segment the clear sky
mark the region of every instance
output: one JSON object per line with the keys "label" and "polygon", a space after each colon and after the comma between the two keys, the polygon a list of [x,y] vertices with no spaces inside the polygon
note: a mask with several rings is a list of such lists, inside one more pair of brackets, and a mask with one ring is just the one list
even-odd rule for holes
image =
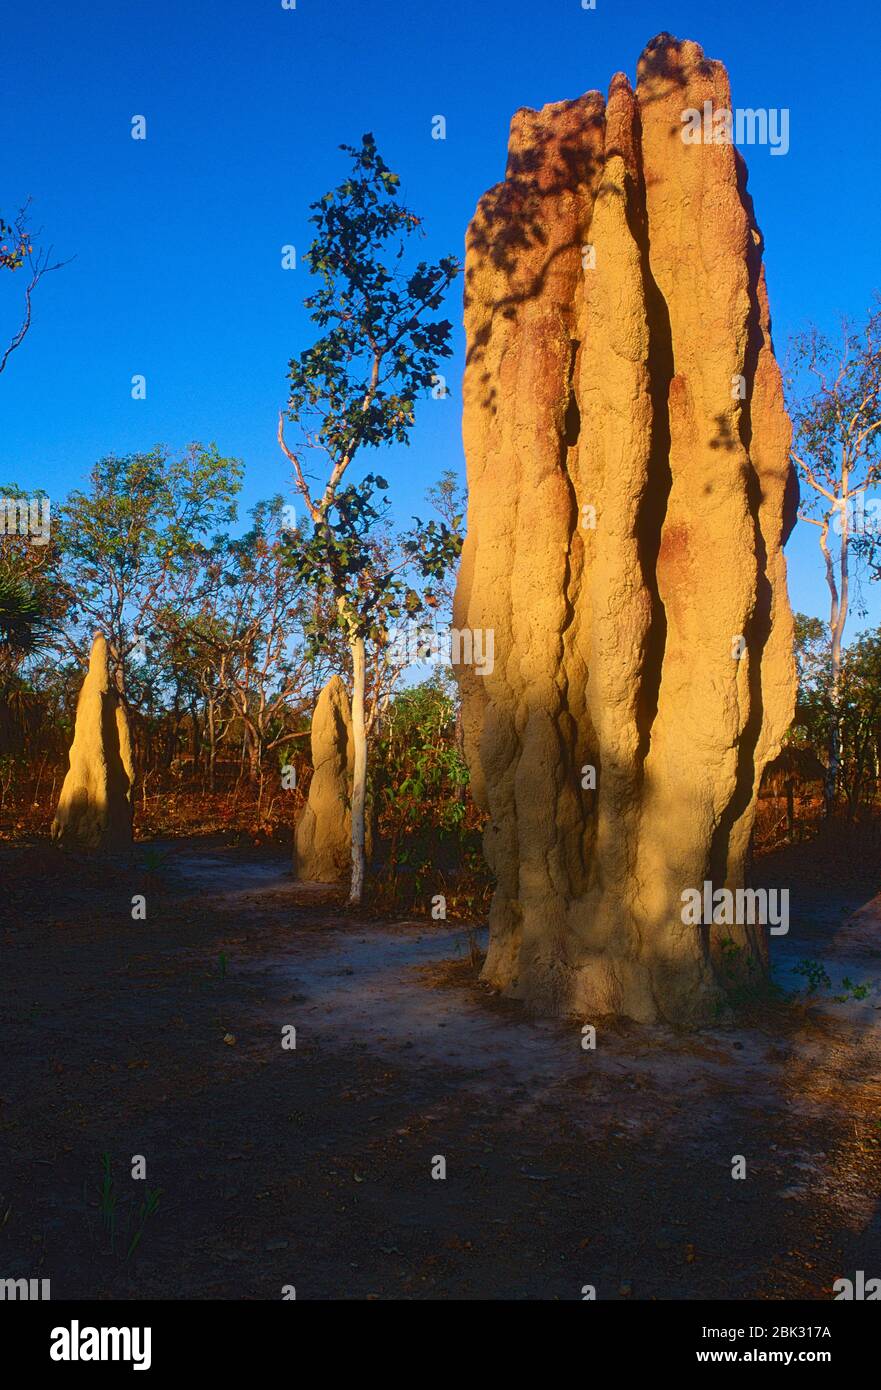
{"label": "clear sky", "polygon": [[[0,379],[0,480],[62,497],[102,454],[210,441],[247,462],[246,503],[285,489],[289,475],[274,438],[288,358],[308,343],[310,327],[300,305],[310,278],[305,268],[282,270],[282,246],[309,247],[308,204],[344,176],[339,145],[372,130],[387,163],[401,176],[403,197],[427,220],[424,254],[462,253],[465,228],[480,194],[503,175],[508,126],[512,111],[606,87],[616,69],[631,75],[643,45],[661,29],[696,41],[730,70],[734,105],[790,110],[790,150],[783,158],[757,146],[746,150],[757,217],[764,233],[775,342],[782,358],[789,335],[810,320],[833,330],[841,311],[862,317],[881,282],[878,113],[881,109],[880,12],[872,0],[741,0],[732,4],[599,0],[591,12],[576,0],[301,0],[290,11],[274,0],[91,0],[87,6],[46,0],[8,13],[0,41],[4,139],[0,168],[0,210],[8,216],[28,194],[34,198],[34,222],[72,264],[44,281],[37,294],[33,332]],[[463,468],[459,421],[462,340],[459,289],[447,310],[456,327],[456,356],[450,365],[451,399],[423,403],[412,445],[381,460],[402,519],[421,507],[424,489],[446,467]],[[822,617],[828,611],[813,528],[800,525],[788,548],[793,605]],[[7,288],[0,297],[0,340],[7,341],[17,309]],[[147,377],[147,400],[131,400],[131,377]],[[147,118],[147,140],[130,138],[134,115]],[[446,140],[432,140],[432,116],[446,118]],[[870,618],[881,621],[881,596],[871,595]]]}

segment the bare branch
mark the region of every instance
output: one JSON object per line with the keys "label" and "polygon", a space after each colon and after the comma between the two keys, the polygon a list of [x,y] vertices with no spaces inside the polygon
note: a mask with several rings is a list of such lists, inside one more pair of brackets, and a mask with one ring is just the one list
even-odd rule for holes
{"label": "bare branch", "polygon": [[27,229],[27,215],[30,199],[18,213],[13,229],[26,258],[30,274],[30,278],[25,290],[25,308],[21,324],[0,357],[0,374],[4,370],[12,353],[20,346],[30,329],[32,322],[32,296],[42,278],[70,263],[71,260],[52,262],[52,246],[34,254],[32,238]]}
{"label": "bare branch", "polygon": [[305,502],[314,522],[318,524],[321,520],[321,513],[311,498],[305,479],[299,459],[288,447],[284,438],[284,412],[279,410],[278,427],[278,441],[282,450],[294,466],[298,489]]}

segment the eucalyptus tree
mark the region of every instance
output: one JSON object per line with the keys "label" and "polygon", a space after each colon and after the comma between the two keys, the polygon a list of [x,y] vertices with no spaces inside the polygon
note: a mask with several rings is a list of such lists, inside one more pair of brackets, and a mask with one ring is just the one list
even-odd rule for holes
{"label": "eucalyptus tree", "polygon": [[108,640],[118,691],[126,696],[130,663],[139,657],[149,660],[151,636],[177,576],[196,550],[217,528],[226,533],[236,518],[235,498],[241,484],[242,466],[240,461],[222,456],[214,445],[192,444],[178,455],[161,446],[145,453],[105,457],[93,466],[86,491],[74,490],[60,510],[58,521],[70,620],[58,636],[79,659],[84,661],[94,629],[100,628]]}
{"label": "eucalyptus tree", "polygon": [[[438,315],[444,296],[461,268],[452,254],[430,264],[422,259],[405,271],[404,260],[411,238],[422,232],[422,220],[398,199],[399,180],[380,156],[373,135],[365,134],[360,147],[342,146],[353,166],[345,181],[310,206],[314,237],[306,260],[319,285],[304,302],[320,335],[289,363],[287,405],[278,418],[278,442],[293,468],[295,486],[305,505],[312,531],[292,549],[292,562],[304,581],[331,595],[337,626],[347,645],[351,658],[354,765],[352,796],[352,870],[350,902],[359,903],[363,892],[368,740],[365,705],[367,641],[379,640],[388,622],[409,611],[412,617],[420,598],[404,572],[409,564],[430,584],[447,568],[458,544],[443,520],[411,539],[400,566],[386,563],[376,533],[386,518],[386,479],[370,470],[356,481],[350,469],[365,453],[409,442],[417,399],[439,389],[438,364],[451,354],[451,322]],[[296,429],[297,439],[285,440],[286,421]]]}
{"label": "eucalyptus tree", "polygon": [[795,339],[788,382],[788,408],[793,424],[792,456],[805,489],[801,519],[816,527],[829,597],[828,629],[830,648],[829,714],[825,798],[827,816],[833,811],[840,766],[840,700],[844,636],[850,607],[853,560],[865,557],[871,566],[878,553],[881,530],[874,522],[866,528],[865,517],[877,513],[877,503],[866,497],[881,481],[881,309],[870,312],[862,328],[845,319],[839,339],[835,343],[813,326]]}

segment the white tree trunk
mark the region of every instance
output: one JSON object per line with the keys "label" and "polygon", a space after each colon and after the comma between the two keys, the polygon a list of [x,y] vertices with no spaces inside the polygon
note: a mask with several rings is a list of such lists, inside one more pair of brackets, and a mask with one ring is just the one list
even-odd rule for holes
{"label": "white tree trunk", "polygon": [[834,811],[840,766],[840,712],[839,707],[843,636],[848,612],[849,594],[848,469],[843,463],[842,470],[841,540],[839,556],[840,586],[836,583],[833,560],[827,544],[828,522],[821,528],[820,543],[825,563],[827,584],[830,594],[830,615],[829,626],[831,651],[830,694],[830,726],[827,750],[827,765],[824,790],[825,815],[830,818]]}
{"label": "white tree trunk", "polygon": [[349,902],[354,905],[360,904],[363,892],[365,872],[365,822],[367,755],[367,742],[365,720],[365,651],[363,638],[356,638],[351,644],[353,671],[352,726],[354,749],[354,761],[351,812],[352,854],[352,872]]}

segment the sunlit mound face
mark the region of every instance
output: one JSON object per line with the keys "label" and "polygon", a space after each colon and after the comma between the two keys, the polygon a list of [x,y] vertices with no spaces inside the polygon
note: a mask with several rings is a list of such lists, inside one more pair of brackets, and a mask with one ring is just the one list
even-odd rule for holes
{"label": "sunlit mound face", "polygon": [[618,73],[605,103],[599,93],[515,115],[505,182],[482,198],[468,235],[463,433],[469,474],[469,528],[457,590],[456,627],[495,635],[493,673],[457,663],[472,787],[491,817],[485,846],[497,882],[485,978],[547,1012],[609,1013],[687,1023],[718,1017],[734,956],[761,975],[766,968],[765,927],[759,921],[684,922],[683,892],[741,887],[758,782],[791,719],[795,689],[791,618],[785,586],[789,428],[772,350],[760,247],[738,157],[731,144],[683,141],[683,110],[731,106],[727,74],[695,44],[660,36],[640,58],[637,91]]}
{"label": "sunlit mound face", "polygon": [[78,846],[91,850],[124,848],[132,839],[131,799],[133,772],[127,715],[110,683],[107,646],[102,634],[97,634],[93,644],[88,672],[79,697],[69,765],[52,828],[52,838],[68,846]]}

